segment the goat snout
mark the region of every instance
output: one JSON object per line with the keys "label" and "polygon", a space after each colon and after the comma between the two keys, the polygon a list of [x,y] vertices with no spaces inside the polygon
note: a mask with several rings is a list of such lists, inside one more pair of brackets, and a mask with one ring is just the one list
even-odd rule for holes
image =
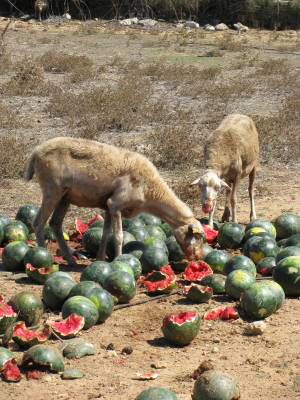
{"label": "goat snout", "polygon": [[213,200],[206,200],[202,205],[202,211],[205,213],[209,213],[213,211],[213,208],[214,204]]}

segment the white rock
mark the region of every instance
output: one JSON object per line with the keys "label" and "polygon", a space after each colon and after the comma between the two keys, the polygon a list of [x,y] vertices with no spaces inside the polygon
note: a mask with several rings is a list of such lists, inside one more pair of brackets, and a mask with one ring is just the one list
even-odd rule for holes
{"label": "white rock", "polygon": [[67,20],[71,20],[72,18],[70,14],[68,13],[66,13],[62,15],[62,19],[63,18]]}
{"label": "white rock", "polygon": [[139,25],[146,26],[155,26],[158,22],[158,21],[151,19],[142,19],[144,20],[139,20],[138,23]]}
{"label": "white rock", "polygon": [[139,19],[135,17],[134,18],[130,18],[122,20],[119,21],[120,24],[124,26],[129,26],[135,24],[136,24],[140,21],[137,20]]}
{"label": "white rock", "polygon": [[246,32],[250,29],[248,27],[239,22],[235,24],[233,24],[233,27],[239,32]]}
{"label": "white rock", "polygon": [[186,21],[184,24],[185,27],[195,29],[199,28],[199,23],[198,23],[194,21]]}
{"label": "white rock", "polygon": [[265,331],[267,326],[265,322],[263,321],[254,321],[254,322],[247,324],[244,330],[244,334],[248,335],[252,335],[254,336],[258,335],[262,335],[264,331]]}
{"label": "white rock", "polygon": [[207,31],[215,31],[215,27],[209,24],[207,24],[204,26],[204,30]]}
{"label": "white rock", "polygon": [[224,31],[229,29],[227,25],[223,23],[219,23],[221,24],[217,24],[215,27],[215,30],[218,31]]}

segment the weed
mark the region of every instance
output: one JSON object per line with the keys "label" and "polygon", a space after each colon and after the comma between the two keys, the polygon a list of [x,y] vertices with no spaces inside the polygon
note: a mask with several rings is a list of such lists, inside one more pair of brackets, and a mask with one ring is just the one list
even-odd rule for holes
{"label": "weed", "polygon": [[225,33],[218,39],[217,43],[217,47],[218,46],[220,50],[236,51],[240,51],[244,49],[244,46],[242,42],[236,39],[229,33]]}
{"label": "weed", "polygon": [[75,70],[80,70],[89,69],[92,67],[93,63],[88,57],[84,56],[72,55],[61,52],[58,52],[54,50],[49,50],[40,57],[38,61],[46,72],[58,73],[62,73],[71,72]]}
{"label": "weed", "polygon": [[2,102],[0,102],[0,129],[3,128],[16,128],[20,126],[20,122],[18,117],[16,113],[13,111],[6,105]]}

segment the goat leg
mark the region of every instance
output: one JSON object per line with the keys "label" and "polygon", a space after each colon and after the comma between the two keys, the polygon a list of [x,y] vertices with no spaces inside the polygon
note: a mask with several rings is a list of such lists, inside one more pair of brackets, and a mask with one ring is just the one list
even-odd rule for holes
{"label": "goat leg", "polygon": [[104,261],[106,257],[106,251],[108,239],[109,235],[111,231],[111,216],[108,210],[105,214],[104,223],[103,232],[99,248],[97,256],[97,260],[99,260]]}
{"label": "goat leg", "polygon": [[250,221],[254,219],[256,219],[256,214],[254,198],[254,182],[256,174],[256,168],[253,168],[249,175],[249,187],[248,189],[249,193],[250,205],[251,209],[250,214]]}

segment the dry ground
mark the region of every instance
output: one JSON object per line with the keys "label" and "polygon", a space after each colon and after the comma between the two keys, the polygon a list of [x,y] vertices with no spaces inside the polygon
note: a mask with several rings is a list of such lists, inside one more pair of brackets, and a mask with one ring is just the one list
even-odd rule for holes
{"label": "dry ground", "polygon": [[[299,151],[299,33],[252,32],[239,38],[233,35],[181,32],[168,25],[161,25],[153,31],[130,29],[122,30],[103,22],[58,24],[29,24],[16,21],[11,25],[5,37],[7,50],[0,66],[0,153],[1,159],[0,214],[14,216],[19,206],[27,203],[40,204],[40,193],[36,182],[26,184],[18,178],[23,168],[24,160],[34,144],[48,137],[70,135],[89,137],[124,145],[143,152],[154,160],[177,193],[201,215],[197,201],[197,191],[188,187],[189,180],[194,179],[203,165],[201,150],[205,136],[227,113],[235,111],[247,113],[256,119],[261,136],[262,157],[256,188],[258,217],[272,219],[285,210],[300,214]],[[202,361],[211,359],[217,368],[232,374],[239,383],[243,399],[267,400],[300,399],[300,358],[299,354],[300,310],[298,299],[288,299],[280,311],[268,319],[264,336],[251,338],[243,335],[243,322],[205,322],[199,335],[190,346],[180,349],[168,346],[161,338],[160,328],[162,319],[167,313],[185,309],[196,309],[202,312],[227,300],[216,297],[209,306],[185,304],[179,295],[166,300],[115,311],[105,324],[94,327],[81,335],[97,347],[97,355],[65,363],[84,372],[85,376],[82,380],[67,382],[52,374],[41,381],[22,381],[17,384],[0,383],[0,399],[49,399],[53,400],[132,399],[144,388],[154,385],[172,388],[181,400],[190,400],[193,384],[190,375]],[[31,290],[41,294],[41,287],[30,283],[24,278],[1,271],[1,293],[7,298],[21,290]],[[239,219],[242,224],[248,221],[246,181],[240,191]],[[164,368],[157,370],[159,377],[153,383],[134,380],[137,372],[151,372],[153,363]],[[72,208],[66,225],[71,228],[75,213],[84,216],[91,212]],[[132,355],[121,356],[122,347],[131,345],[133,349]],[[71,274],[79,281],[81,266]],[[110,343],[114,343],[115,353],[105,349]],[[137,300],[145,297],[140,289]],[[0,21],[1,29],[7,21]]]}

